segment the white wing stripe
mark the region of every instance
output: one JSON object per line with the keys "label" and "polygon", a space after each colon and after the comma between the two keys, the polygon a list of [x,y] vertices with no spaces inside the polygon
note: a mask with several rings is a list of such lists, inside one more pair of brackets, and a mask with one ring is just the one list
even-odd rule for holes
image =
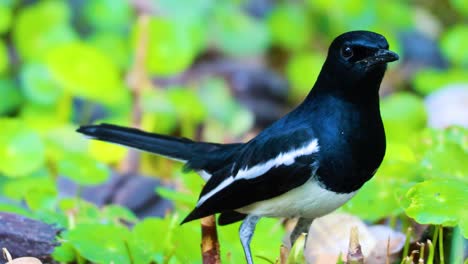
{"label": "white wing stripe", "polygon": [[233,183],[234,181],[242,179],[253,179],[262,175],[271,169],[271,168],[276,167],[283,165],[289,165],[293,164],[296,158],[302,156],[311,154],[319,151],[318,139],[315,139],[303,147],[296,149],[290,151],[285,153],[281,153],[276,157],[264,163],[256,165],[250,168],[246,168],[239,170],[235,176],[231,176],[227,178],[223,181],[215,188],[201,197],[197,204],[197,208],[201,205],[207,200],[221,190]]}

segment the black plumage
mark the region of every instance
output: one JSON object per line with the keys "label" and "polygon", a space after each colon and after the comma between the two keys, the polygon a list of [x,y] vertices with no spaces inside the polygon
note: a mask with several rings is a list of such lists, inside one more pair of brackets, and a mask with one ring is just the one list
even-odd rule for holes
{"label": "black plumage", "polygon": [[306,231],[313,219],[334,210],[353,196],[360,187],[373,176],[382,161],[385,151],[385,135],[379,109],[379,87],[385,72],[387,63],[399,59],[396,54],[388,50],[388,43],[382,35],[366,31],[353,31],[341,35],[332,42],[325,63],[313,88],[304,101],[294,110],[264,130],[249,142],[233,144],[222,144],[193,141],[186,139],[148,133],[133,129],[104,124],[79,127],[79,132],[100,140],[112,142],[148,151],[184,162],[186,169],[197,171],[207,179],[196,206],[182,223],[220,212],[219,224],[227,224],[244,219],[240,232],[241,240],[248,264],[252,261],[249,245],[256,223],[260,217],[300,217],[299,222],[291,236],[292,243],[302,231]]}

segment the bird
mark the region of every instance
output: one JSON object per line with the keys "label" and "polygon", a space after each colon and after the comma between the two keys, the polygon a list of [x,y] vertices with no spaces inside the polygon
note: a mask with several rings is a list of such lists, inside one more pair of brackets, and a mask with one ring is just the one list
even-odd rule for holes
{"label": "bird", "polygon": [[363,185],[373,177],[384,158],[386,146],[385,133],[379,107],[379,89],[388,64],[399,59],[398,54],[390,50],[386,37],[371,31],[358,30],[346,32],[336,37],[330,44],[326,58],[314,85],[303,101],[294,109],[263,130],[247,142],[226,144],[194,141],[186,138],[150,133],[136,129],[108,124],[88,125],[79,127],[77,131],[94,139],[119,144],[155,154],[184,163],[184,169],[197,172],[206,180],[195,207],[183,220],[182,224],[218,213],[218,225],[225,225],[241,221],[239,235],[247,263],[253,264],[250,244],[257,223],[262,217],[285,218],[299,218],[290,236],[291,247],[301,234],[307,232],[314,219],[332,212],[352,198]]}

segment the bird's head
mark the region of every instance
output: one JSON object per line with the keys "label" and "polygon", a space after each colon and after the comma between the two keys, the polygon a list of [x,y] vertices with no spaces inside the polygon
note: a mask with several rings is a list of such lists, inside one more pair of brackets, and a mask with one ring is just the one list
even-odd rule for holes
{"label": "bird's head", "polygon": [[341,89],[349,89],[354,90],[348,92],[360,92],[355,89],[364,88],[371,86],[376,86],[377,90],[385,72],[387,63],[398,60],[399,56],[394,52],[390,51],[388,42],[382,35],[368,31],[352,31],[343,34],[337,37],[330,46],[327,58],[321,73],[321,75],[326,75],[327,80],[333,79],[338,82]]}

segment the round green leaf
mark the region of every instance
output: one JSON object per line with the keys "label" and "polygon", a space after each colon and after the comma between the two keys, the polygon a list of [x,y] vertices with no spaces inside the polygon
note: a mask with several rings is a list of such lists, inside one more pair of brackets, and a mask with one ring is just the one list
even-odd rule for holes
{"label": "round green leaf", "polygon": [[82,14],[88,23],[94,27],[100,29],[108,30],[117,29],[124,29],[131,24],[131,20],[133,15],[133,9],[130,2],[126,0],[95,0],[86,2],[82,11]]}
{"label": "round green leaf", "polygon": [[288,62],[286,66],[286,74],[289,81],[291,85],[292,91],[292,97],[295,99],[302,98],[310,91],[316,80],[319,74],[325,59],[322,55],[310,53],[298,53],[291,58]]}
{"label": "round green leaf", "polygon": [[[171,222],[169,218],[161,219],[152,218],[148,218],[140,222],[135,225],[132,231],[132,236],[135,242],[136,246],[141,248],[145,254],[147,258],[146,262],[149,262],[154,254],[166,251],[170,245],[174,244],[170,242],[174,226],[173,225],[171,229]],[[162,236],[157,241],[152,234],[161,234]]]}
{"label": "round green leaf", "polygon": [[65,198],[59,201],[59,207],[60,209],[67,214],[73,212],[76,223],[84,224],[100,222],[101,220],[101,213],[97,207],[93,204],[79,198]]}
{"label": "round green leaf", "polygon": [[76,254],[74,249],[72,245],[68,242],[62,242],[61,245],[54,248],[54,253],[53,251],[52,256],[56,261],[63,262],[72,262],[76,259]]}
{"label": "round green leaf", "polygon": [[305,9],[297,4],[278,4],[272,12],[271,12],[268,20],[268,24],[271,32],[272,42],[291,50],[296,50],[305,47],[307,43],[311,38],[311,31]]}
{"label": "round green leaf", "polygon": [[92,35],[88,40],[89,43],[98,49],[110,59],[116,65],[121,69],[127,69],[131,61],[130,55],[130,44],[128,40],[126,35],[103,31],[104,32],[98,32]]}
{"label": "round green leaf", "polygon": [[0,3],[0,34],[5,33],[9,30],[11,24],[12,18],[12,12],[11,7],[8,6]]}
{"label": "round green leaf", "polygon": [[0,74],[1,74],[5,73],[8,69],[9,63],[9,59],[8,50],[4,42],[0,39]]}
{"label": "round green leaf", "polygon": [[104,103],[112,104],[116,104],[122,100],[125,93],[116,65],[100,51],[93,47],[84,43],[74,42],[56,48],[48,54],[47,61],[48,66],[53,76],[60,85],[73,94]]}
{"label": "round green leaf", "polygon": [[16,177],[25,176],[35,171],[44,165],[45,155],[44,145],[39,135],[35,132],[29,129],[25,124],[18,120],[4,118],[0,120],[0,127],[2,128],[2,132],[0,135],[0,172],[10,177]]}
{"label": "round green leaf", "polygon": [[22,101],[22,97],[19,89],[14,82],[8,79],[0,79],[0,98],[2,98],[2,102],[0,105],[0,115],[2,115],[8,113],[17,109],[20,105]]}
{"label": "round green leaf", "polygon": [[[223,79],[210,79],[202,85],[199,91],[200,98],[207,110],[210,120],[206,120],[212,124],[206,124],[212,128],[216,128],[216,125],[212,121],[219,123],[217,127],[222,126],[221,130],[226,128],[234,135],[241,135],[246,132],[252,127],[254,120],[253,115],[239,104],[230,93],[230,91],[227,85]],[[221,131],[216,131],[215,133],[223,132]],[[212,116],[215,119],[211,119]]]}
{"label": "round green leaf", "polygon": [[[171,75],[179,73],[183,71],[189,66],[190,66],[197,52],[197,43],[193,43],[192,34],[194,29],[182,24],[178,24],[177,21],[172,21],[162,17],[153,17],[150,22],[149,29],[149,37],[146,64],[147,69],[150,74],[165,75]],[[135,31],[135,40],[141,34],[138,27]]]}
{"label": "round green leaf", "polygon": [[225,6],[221,5],[216,11],[216,42],[222,51],[233,56],[250,56],[264,53],[269,46],[270,42],[270,37],[268,28],[265,22],[254,18],[237,8],[232,6]]}
{"label": "round green leaf", "polygon": [[443,36],[441,40],[441,46],[444,53],[450,60],[456,64],[461,65],[468,65],[468,53],[464,52],[464,48],[468,40],[468,26],[460,24],[453,27],[447,30],[447,31]]}
{"label": "round green leaf", "polygon": [[129,237],[129,232],[125,227],[114,225],[116,226],[96,224],[81,224],[72,229],[65,235],[65,239],[77,250],[80,255],[92,262],[97,263],[116,263],[129,264],[131,263],[129,253],[126,244]]}
{"label": "round green leaf", "polygon": [[44,169],[41,169],[31,175],[25,177],[12,179],[6,181],[2,183],[1,188],[1,194],[11,199],[20,201],[24,199],[28,193],[39,191],[47,191],[51,192],[56,193],[56,187],[55,183],[52,179],[50,174]]}
{"label": "round green leaf", "polygon": [[468,83],[468,76],[465,70],[456,68],[453,68],[448,70],[444,71],[432,69],[427,69],[417,72],[413,80],[413,84],[416,90],[422,94],[427,95],[440,89],[450,84],[457,83]]}
{"label": "round green leaf", "polygon": [[424,104],[421,98],[406,92],[398,92],[384,99],[381,104],[381,113],[385,128],[386,134],[388,140],[401,140],[405,141],[415,132],[419,131],[425,127],[427,116]]}
{"label": "round green leaf", "polygon": [[43,58],[47,52],[65,43],[72,41],[76,38],[76,34],[71,27],[68,22],[70,18],[70,11],[68,6],[65,1],[39,1],[34,4],[21,9],[15,21],[15,25],[13,28],[13,39],[16,48],[19,54],[22,58],[27,60]]}
{"label": "round green leaf", "polygon": [[422,224],[432,224],[450,226],[454,226],[461,222],[466,225],[466,202],[468,199],[468,183],[464,181],[449,179],[434,179],[417,184],[408,191],[403,201],[404,208],[407,215],[413,218],[418,222]]}
{"label": "round green leaf", "polygon": [[58,84],[52,77],[48,69],[45,65],[41,64],[25,64],[21,69],[20,75],[23,92],[26,98],[35,103],[42,104],[50,105],[56,103],[58,99],[62,94],[62,89]]}
{"label": "round green leaf", "polygon": [[58,161],[58,170],[59,174],[72,180],[81,185],[96,185],[102,183],[106,181],[110,175],[110,171],[108,167],[102,163],[98,162],[83,154],[77,153],[70,153]]}
{"label": "round green leaf", "polygon": [[193,90],[186,88],[179,87],[175,87],[168,90],[168,97],[170,101],[176,108],[175,110],[179,118],[183,120],[188,120],[196,124],[200,122],[205,118],[206,114],[206,107],[202,104],[200,98]]}
{"label": "round green leaf", "polygon": [[376,176],[364,185],[355,197],[345,204],[343,208],[347,211],[365,220],[374,221],[393,215],[394,216],[402,212],[402,210],[397,199],[396,193],[396,189],[402,188],[402,183],[399,181],[380,176]]}
{"label": "round green leaf", "polygon": [[138,221],[138,219],[132,211],[125,207],[117,205],[107,205],[109,206],[105,206],[102,210],[102,215],[104,218],[114,222],[117,221],[123,220],[127,222],[131,222],[134,223]]}
{"label": "round green leaf", "polygon": [[423,153],[421,162],[422,172],[426,177],[435,178],[456,178],[468,181],[468,129],[457,127],[452,127],[445,130],[427,130],[422,136],[422,143],[425,145],[421,146]]}
{"label": "round green leaf", "polygon": [[465,16],[466,17],[468,17],[468,1],[464,0],[450,0],[451,5],[459,12]]}

